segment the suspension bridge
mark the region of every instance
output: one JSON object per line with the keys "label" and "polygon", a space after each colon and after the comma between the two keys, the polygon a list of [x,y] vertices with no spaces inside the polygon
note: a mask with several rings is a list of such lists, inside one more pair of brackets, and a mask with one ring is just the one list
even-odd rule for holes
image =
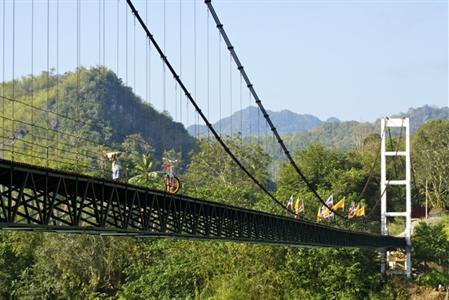
{"label": "suspension bridge", "polygon": [[[107,162],[100,154],[102,149],[115,147],[107,143],[107,125],[113,122],[114,116],[102,116],[102,121],[96,123],[89,121],[89,112],[79,110],[78,104],[87,100],[85,94],[88,88],[82,84],[91,80],[87,76],[97,76],[103,79],[102,99],[117,102],[101,103],[118,114],[128,104],[118,102],[131,90],[141,93],[145,99],[160,99],[161,110],[170,111],[178,125],[174,131],[174,137],[184,129],[178,124],[191,125],[202,120],[209,130],[208,138],[214,138],[236,165],[272,201],[284,211],[290,211],[253,173],[250,167],[232,150],[220,128],[214,128],[209,119],[214,106],[222,116],[224,82],[222,52],[229,51],[229,71],[227,85],[230,91],[226,98],[230,104],[230,112],[242,105],[242,89],[248,88],[248,101],[254,101],[260,112],[260,120],[270,130],[271,140],[276,142],[298,177],[313,192],[317,202],[332,211],[305,176],[293,158],[266,111],[225,30],[211,1],[206,1],[203,18],[206,22],[206,31],[201,39],[198,28],[199,11],[195,3],[191,11],[180,1],[176,11],[179,15],[179,31],[170,38],[179,40],[176,53],[167,46],[168,27],[166,13],[168,9],[164,0],[161,7],[151,7],[148,1],[74,1],[62,5],[58,0],[21,3],[13,0],[2,2],[2,93],[0,183],[0,229],[9,230],[85,233],[89,234],[229,241],[305,247],[346,247],[388,249],[403,249],[409,246],[407,239],[383,235],[334,227],[288,216],[278,215],[222,204],[219,199],[197,199],[181,194],[177,195],[111,180]],[[76,66],[73,82],[59,73],[65,60],[73,60]],[[129,89],[107,93],[107,85],[121,77]],[[159,139],[163,145],[179,151],[183,148],[161,131]],[[155,20],[162,21],[162,38],[152,31]],[[209,31],[214,25],[218,31],[218,39],[213,47]],[[18,60],[29,61],[29,70],[16,70]],[[83,65],[95,64],[102,65],[89,75]],[[17,77],[27,73],[28,86],[22,83],[19,90]],[[218,66],[211,67],[211,50],[218,54]],[[204,77],[205,88],[199,92],[197,77]],[[218,80],[212,85],[211,69],[218,70]],[[73,97],[69,107],[61,105],[63,97]],[[336,211],[335,215],[346,223],[354,223]],[[189,48],[186,41],[188,34],[193,35],[193,45]],[[205,59],[203,71],[198,70],[200,56]],[[116,69],[117,78],[106,69],[108,65]],[[97,30],[86,28],[83,24],[98,24]],[[158,9],[159,17],[152,18],[149,11]],[[193,69],[193,76],[187,77],[187,64]],[[35,69],[45,69],[41,76],[35,76]],[[241,125],[232,133],[241,134],[244,130]],[[198,49],[200,39],[207,45],[202,50]],[[96,135],[87,135],[87,129],[95,129]],[[169,57],[178,57],[176,66]],[[73,22],[69,29],[61,24]],[[169,78],[174,88],[167,87]],[[61,124],[72,130],[62,130]],[[186,27],[189,17],[193,23]],[[125,136],[128,132],[113,134]],[[66,89],[59,89],[64,82]],[[217,89],[218,95],[210,96]],[[69,48],[75,53],[71,57]],[[258,130],[254,123],[252,130]]]}

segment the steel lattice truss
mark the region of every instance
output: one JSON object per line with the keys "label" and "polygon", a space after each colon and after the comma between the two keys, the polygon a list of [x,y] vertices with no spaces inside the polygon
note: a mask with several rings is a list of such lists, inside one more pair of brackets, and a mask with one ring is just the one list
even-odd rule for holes
{"label": "steel lattice truss", "polygon": [[0,228],[6,229],[63,232],[74,232],[137,236],[162,236],[192,239],[224,240],[295,246],[390,248],[405,248],[405,239],[343,230],[265,213],[177,195],[172,195],[153,190],[138,188],[126,184],[12,162],[0,159],[0,185],[1,191]]}

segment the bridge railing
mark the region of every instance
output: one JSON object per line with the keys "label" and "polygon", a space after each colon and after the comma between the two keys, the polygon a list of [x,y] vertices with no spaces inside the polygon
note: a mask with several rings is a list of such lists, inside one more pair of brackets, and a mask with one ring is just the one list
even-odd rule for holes
{"label": "bridge railing", "polygon": [[[98,176],[106,176],[108,165],[101,153],[108,145],[100,142],[100,137],[94,132],[89,133],[87,129],[92,124],[85,124],[81,121],[46,108],[39,107],[26,102],[31,99],[14,99],[0,95],[2,101],[3,109],[0,115],[0,148],[1,158],[8,160],[33,164],[39,166],[51,167],[55,169],[70,170],[86,174],[94,174]],[[19,113],[20,119],[15,116]]]}
{"label": "bridge railing", "polygon": [[108,235],[120,235],[144,237],[165,237],[231,241],[305,247],[345,247],[368,248],[402,248],[406,245],[404,239],[351,231],[286,217],[190,197],[182,195],[175,195],[154,190],[135,187],[122,183],[74,173],[56,171],[46,168],[0,160],[0,229],[39,231],[84,233]]}

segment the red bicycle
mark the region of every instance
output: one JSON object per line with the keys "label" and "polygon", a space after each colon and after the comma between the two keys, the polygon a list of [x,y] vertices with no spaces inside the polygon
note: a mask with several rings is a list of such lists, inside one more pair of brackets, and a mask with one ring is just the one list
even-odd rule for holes
{"label": "red bicycle", "polygon": [[181,186],[180,180],[176,175],[175,177],[174,168],[174,163],[178,162],[176,161],[178,160],[171,160],[167,158],[163,158],[163,170],[165,174],[164,177],[164,183],[165,191],[169,193],[175,194],[180,190]]}

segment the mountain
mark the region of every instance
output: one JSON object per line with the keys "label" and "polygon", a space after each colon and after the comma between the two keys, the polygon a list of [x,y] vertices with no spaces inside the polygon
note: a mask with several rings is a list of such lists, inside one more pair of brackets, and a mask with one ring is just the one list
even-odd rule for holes
{"label": "mountain", "polygon": [[[425,105],[417,108],[409,108],[407,112],[403,113],[402,112],[392,116],[395,117],[410,117],[410,128],[411,132],[416,131],[419,127],[425,123],[430,120],[434,120],[438,119],[443,120],[449,119],[449,107],[441,107],[441,108],[434,106]],[[379,118],[376,122],[376,126],[381,123]]]}
{"label": "mountain", "polygon": [[[5,82],[3,92],[0,86],[0,94],[17,101],[2,101],[4,105],[3,128],[8,136],[20,137],[21,143],[16,141],[15,146],[25,152],[37,152],[48,146],[55,152],[50,153],[55,160],[57,155],[65,156],[59,159],[77,161],[79,157],[87,153],[93,158],[98,156],[102,149],[111,150],[124,150],[139,147],[141,139],[148,144],[147,150],[151,148],[156,159],[161,159],[164,150],[174,149],[187,159],[190,151],[197,149],[196,141],[185,129],[183,124],[174,122],[169,116],[158,112],[150,105],[134,94],[131,88],[126,86],[113,72],[103,67],[94,67],[90,68],[81,68],[74,72],[70,72],[60,75],[43,72],[35,77],[27,76],[15,81],[14,97],[11,93],[13,82]],[[28,145],[38,144],[37,147]]]}
{"label": "mountain", "polygon": [[[292,149],[297,149],[305,147],[312,143],[319,143],[326,146],[346,149],[355,148],[359,148],[362,144],[364,139],[371,134],[380,132],[380,118],[373,123],[352,121],[335,122],[335,120],[323,122],[317,127],[311,129],[305,132],[300,132],[284,138]],[[426,105],[418,108],[409,108],[407,112],[401,112],[390,117],[406,117],[410,118],[410,126],[411,134],[421,126],[428,121],[438,119],[449,119],[449,107],[438,107]]]}
{"label": "mountain", "polygon": [[378,132],[375,125],[367,122],[362,123],[355,121],[346,121],[344,122],[324,122],[319,126],[308,131],[297,133],[293,135],[290,135],[284,138],[284,139],[291,150],[304,148],[313,143],[318,143],[328,147],[333,147],[345,149],[358,148],[362,145],[365,138],[370,134]]}
{"label": "mountain", "polygon": [[[240,132],[244,137],[261,135],[265,135],[265,133],[269,129],[265,120],[259,109],[253,106],[250,106],[240,111],[236,112],[229,117],[226,117],[213,124],[214,128],[219,132],[226,135],[236,134]],[[279,112],[274,112],[267,109],[267,112],[281,135],[287,135],[305,131],[316,127],[322,123],[320,119],[314,116],[306,114],[298,114],[287,110],[283,110]],[[204,125],[192,125],[188,127],[188,131],[191,135],[196,136],[199,134],[201,136],[207,135],[207,127]]]}
{"label": "mountain", "polygon": [[[319,143],[325,146],[345,149],[356,148],[360,147],[367,136],[380,131],[380,118],[373,122],[343,121],[333,117],[323,121],[314,116],[305,114],[297,114],[288,110],[284,110],[279,112],[268,111],[269,114],[274,124],[288,145],[292,149],[301,149],[313,143]],[[235,113],[230,117],[224,118],[213,125],[216,130],[220,132],[220,125],[222,133],[230,134],[232,124],[232,131],[235,135],[243,126],[243,135],[246,137],[250,136],[257,137],[271,131],[264,126],[266,124],[257,107],[250,107]],[[403,112],[391,115],[391,117],[410,117],[410,128],[412,133],[429,120],[442,119],[449,119],[449,108],[425,105],[417,108],[409,108],[407,112]],[[197,136],[197,129],[200,136],[207,134],[207,130],[206,126],[191,126],[187,129],[191,135]],[[258,131],[258,121],[260,126]]]}
{"label": "mountain", "polygon": [[[274,125],[292,149],[297,149],[305,147],[312,143],[319,143],[327,146],[347,149],[361,146],[365,137],[373,133],[378,133],[380,129],[380,118],[373,122],[341,121],[333,116],[325,121],[322,121],[313,115],[299,114],[286,110],[278,112],[268,111]],[[243,137],[264,135],[271,130],[266,128],[266,124],[257,107],[250,106],[241,111],[235,113],[230,117],[224,118],[212,125],[216,130],[225,134],[236,133],[240,132],[240,128],[243,128]],[[430,120],[439,119],[449,119],[449,108],[426,105],[418,108],[409,108],[407,112],[402,112],[397,114],[393,114],[392,117],[410,117],[410,122],[411,132],[413,132],[426,122]],[[194,136],[198,135],[203,136],[207,134],[207,127],[202,125],[193,125],[188,128],[188,132]]]}

